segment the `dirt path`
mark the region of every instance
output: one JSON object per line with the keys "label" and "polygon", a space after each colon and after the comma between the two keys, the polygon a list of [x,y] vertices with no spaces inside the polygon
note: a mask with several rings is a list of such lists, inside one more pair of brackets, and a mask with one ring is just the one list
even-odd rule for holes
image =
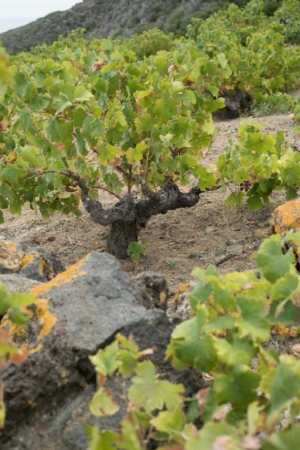
{"label": "dirt path", "polygon": [[[272,193],[270,205],[257,212],[249,212],[246,205],[234,211],[224,207],[224,194],[218,191],[202,194],[199,204],[190,209],[173,211],[164,216],[156,216],[149,223],[147,227],[141,234],[141,239],[147,240],[147,254],[138,264],[128,263],[124,267],[130,274],[148,270],[160,271],[167,278],[170,289],[174,292],[177,287],[192,278],[190,274],[194,267],[206,267],[209,263],[217,264],[221,273],[246,270],[255,267],[251,257],[260,244],[271,232],[269,221],[274,208],[285,202],[285,195],[281,192]],[[72,264],[92,250],[104,251],[107,229],[91,222],[84,210],[81,217],[65,216],[57,213],[46,221],[36,213],[26,208],[20,217],[5,213],[5,223],[0,226],[0,238],[27,243],[31,246],[38,246],[58,256],[67,265]],[[212,164],[224,150],[229,138],[234,138],[241,119],[216,123],[220,131],[210,151],[203,157],[203,164]],[[292,115],[278,116],[257,117],[253,122],[263,124],[265,133],[274,133],[281,128],[291,144],[297,146],[296,139],[293,135],[293,124]],[[114,200],[106,197],[103,202],[106,206],[114,204]]]}

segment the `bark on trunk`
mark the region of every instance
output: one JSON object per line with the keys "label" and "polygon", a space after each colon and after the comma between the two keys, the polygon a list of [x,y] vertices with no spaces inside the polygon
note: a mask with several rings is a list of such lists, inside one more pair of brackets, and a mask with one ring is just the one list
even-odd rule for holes
{"label": "bark on trunk", "polygon": [[114,256],[119,259],[125,259],[128,257],[127,250],[130,243],[138,241],[138,230],[136,222],[127,222],[119,220],[111,224],[110,229],[109,235],[107,241],[107,251]]}

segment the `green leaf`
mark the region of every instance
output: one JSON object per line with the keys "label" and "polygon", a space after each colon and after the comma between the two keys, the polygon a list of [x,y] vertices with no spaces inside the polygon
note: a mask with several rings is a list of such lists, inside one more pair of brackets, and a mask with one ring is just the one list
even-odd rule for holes
{"label": "green leaf", "polygon": [[264,342],[268,340],[270,336],[270,326],[269,321],[265,318],[266,314],[266,305],[264,300],[259,298],[248,298],[241,295],[236,299],[237,306],[240,313],[236,320],[236,324],[239,328],[239,335],[241,338],[245,337],[249,334],[254,341],[258,340],[259,341]]}
{"label": "green leaf", "polygon": [[230,402],[231,403],[239,406],[246,405],[252,402],[256,399],[256,390],[259,384],[261,378],[260,375],[252,371],[248,366],[240,364],[241,365],[235,365],[233,369],[233,379],[226,375],[221,375],[214,381],[213,389],[216,393],[217,400],[221,404]]}
{"label": "green leaf", "polygon": [[26,94],[28,85],[28,81],[26,77],[23,73],[18,71],[15,76],[16,90],[17,94],[20,98],[24,98]]}
{"label": "green leaf", "polygon": [[22,312],[17,308],[13,308],[10,314],[10,320],[17,325],[21,326],[27,324],[27,323],[29,319],[27,315]]}
{"label": "green leaf", "polygon": [[298,193],[296,188],[292,187],[285,187],[286,198],[288,201],[292,200],[296,198],[298,198]]}
{"label": "green leaf", "polygon": [[142,245],[136,242],[131,242],[128,247],[127,250],[127,254],[132,260],[137,262],[139,261],[141,256],[145,254],[146,250],[145,249]]}
{"label": "green leaf", "polygon": [[68,107],[72,105],[72,103],[69,99],[64,93],[60,93],[58,98],[53,101],[53,106],[56,110],[61,112],[65,110]]}
{"label": "green leaf", "polygon": [[113,49],[113,45],[114,45],[112,40],[108,39],[103,39],[101,40],[100,49],[103,51],[108,51]]}
{"label": "green leaf", "polygon": [[155,123],[150,114],[146,113],[144,114],[143,114],[139,117],[135,119],[135,123],[137,132],[139,133],[151,131]]}
{"label": "green leaf", "polygon": [[300,436],[300,424],[293,424],[292,428],[281,431],[277,431],[270,436],[267,440],[263,442],[262,450],[288,450],[295,449],[299,446]]}
{"label": "green leaf", "polygon": [[220,332],[225,329],[231,330],[230,329],[235,329],[235,319],[231,316],[223,316],[219,317],[215,318],[217,319],[212,320],[208,323],[202,327],[203,332]]}
{"label": "green leaf", "polygon": [[40,151],[37,148],[30,146],[25,145],[21,150],[21,157],[26,161],[32,166],[38,168],[42,168],[44,164],[44,158]]}
{"label": "green leaf", "polygon": [[132,375],[137,366],[137,357],[133,356],[132,353],[126,350],[120,350],[119,354],[120,356],[120,361],[121,363],[119,369],[122,376],[122,377],[126,378]]}
{"label": "green leaf", "polygon": [[262,208],[262,202],[260,197],[259,194],[254,194],[256,195],[253,195],[247,199],[247,203],[250,211],[254,211],[258,210]]}
{"label": "green leaf", "polygon": [[185,106],[195,105],[196,103],[196,98],[194,93],[190,90],[184,90],[181,95],[181,100]]}
{"label": "green leaf", "polygon": [[67,147],[72,145],[73,136],[72,138],[73,125],[72,122],[68,122],[62,119],[60,119],[55,117],[47,123],[46,129],[49,139],[53,142],[62,142]]}
{"label": "green leaf", "polygon": [[9,295],[9,304],[13,307],[19,307],[29,305],[35,303],[36,299],[37,298],[33,295],[24,293],[17,293]]}
{"label": "green leaf", "polygon": [[211,94],[215,97],[218,97],[219,93],[219,91],[218,87],[215,86],[208,83],[207,85],[206,83],[206,87]]}
{"label": "green leaf", "polygon": [[256,259],[257,265],[260,271],[265,278],[272,283],[276,283],[276,280],[284,276],[290,272],[295,259],[294,253],[290,250],[285,254],[282,253],[282,247],[281,238],[279,235],[275,235],[270,238],[264,241],[261,246],[257,254]]}
{"label": "green leaf", "polygon": [[143,407],[147,413],[157,409],[162,410],[165,406],[169,409],[174,409],[183,403],[183,399],[184,387],[181,385],[175,385],[165,380],[160,381],[157,377],[155,367],[151,361],[144,361],[138,365],[136,370],[137,376],[132,379],[132,384],[128,392],[129,399],[133,401],[138,408]]}
{"label": "green leaf", "polygon": [[276,369],[271,388],[270,401],[270,410],[267,418],[267,422],[270,426],[276,420],[280,419],[282,411],[290,405],[291,401],[295,398],[299,399],[300,395],[300,362],[291,356],[285,355],[281,355],[279,364]]}
{"label": "green leaf", "polygon": [[171,435],[175,432],[178,432],[182,430],[185,423],[183,412],[181,406],[172,411],[163,411],[158,414],[158,416],[151,420],[151,424],[155,426],[157,430],[167,433]]}
{"label": "green leaf", "polygon": [[215,346],[219,360],[226,365],[234,367],[236,365],[241,364],[245,364],[250,365],[252,358],[256,355],[256,351],[252,344],[248,338],[241,338],[234,334],[233,342],[231,343],[224,339],[220,339],[216,341]]}
{"label": "green leaf", "polygon": [[221,54],[216,55],[220,65],[222,69],[226,68],[227,64],[227,60],[224,53],[219,53]]}
{"label": "green leaf", "polygon": [[213,368],[217,359],[217,355],[214,346],[214,341],[211,335],[201,335],[203,322],[199,317],[199,311],[198,313],[198,317],[185,321],[176,327],[172,334],[171,348],[178,359],[187,365],[192,365],[200,371],[203,371],[209,373]]}
{"label": "green leaf", "polygon": [[86,146],[86,142],[79,128],[76,128],[76,137],[78,148],[79,153],[83,156],[85,156],[88,154],[88,150]]}
{"label": "green leaf", "polygon": [[[192,429],[190,433],[188,428],[184,429],[183,433],[188,436],[188,440],[185,445],[185,450],[193,450],[220,449],[233,450],[242,448],[242,443],[238,441],[235,436],[236,430],[228,424],[223,422],[208,422],[202,427],[200,432],[196,434],[195,429]],[[221,443],[218,443],[218,437],[225,437],[226,447]]]}
{"label": "green leaf", "polygon": [[293,295],[295,295],[298,289],[299,285],[299,276],[295,274],[288,274],[283,277],[277,280],[273,286],[271,291],[270,296],[273,300],[281,300],[285,299],[286,300],[290,299]]}
{"label": "green leaf", "polygon": [[118,441],[119,448],[123,450],[143,450],[144,447],[140,442],[138,431],[134,425],[129,419],[122,421],[122,433],[121,437]]}
{"label": "green leaf", "polygon": [[107,391],[102,387],[98,389],[95,395],[94,395],[90,404],[90,410],[93,415],[97,417],[104,417],[115,414],[120,410],[118,403],[114,399],[113,394]]}
{"label": "green leaf", "polygon": [[135,97],[138,99],[142,99],[146,97],[148,97],[152,95],[152,91],[148,90],[144,91],[139,91],[136,95]]}
{"label": "green leaf", "polygon": [[164,148],[170,148],[171,142],[174,136],[172,135],[174,134],[168,133],[167,134],[163,136],[164,135],[160,135],[159,137],[162,143]]}
{"label": "green leaf", "polygon": [[144,155],[144,151],[148,148],[148,145],[144,142],[146,141],[140,141],[136,146],[136,147],[128,149],[126,152],[126,157],[127,161],[129,164],[133,164],[134,162],[138,162],[142,160]]}
{"label": "green leaf", "polygon": [[24,200],[20,197],[15,196],[12,202],[11,202],[9,210],[11,214],[16,214],[20,215],[22,210],[22,206],[24,205]]}
{"label": "green leaf", "polygon": [[34,127],[33,122],[30,115],[26,110],[22,110],[19,115],[19,119],[17,123],[20,125],[24,132],[34,132]]}
{"label": "green leaf", "polygon": [[[13,355],[18,352],[18,348],[8,344],[0,343],[0,357],[4,357],[7,358],[7,355]],[[1,405],[0,407],[0,412],[1,410]],[[1,420],[1,415],[0,418]]]}
{"label": "green leaf", "polygon": [[209,172],[205,167],[199,166],[198,167],[195,172],[195,176],[197,177],[198,181],[198,187],[203,191],[204,191],[211,188],[216,185],[216,178],[214,174]]}
{"label": "green leaf", "polygon": [[85,423],[83,426],[85,431],[87,435],[91,440],[88,444],[89,450],[115,450],[116,448],[114,444],[118,436],[117,434],[112,432],[113,431],[107,430],[103,431],[99,430],[97,426],[91,427]]}
{"label": "green leaf", "polygon": [[94,365],[97,372],[105,376],[109,376],[113,375],[115,371],[119,368],[120,364],[119,357],[119,349],[118,344],[115,340],[111,345],[107,346],[104,350],[100,349],[95,355],[89,358]]}
{"label": "green leaf", "polygon": [[99,152],[100,159],[100,163],[103,165],[105,165],[109,164],[110,161],[114,161],[116,155],[120,155],[120,149],[109,144],[107,144],[102,146]]}
{"label": "green leaf", "polygon": [[103,78],[99,78],[95,86],[97,95],[98,96],[102,93],[107,93],[108,89],[108,85],[107,81]]}
{"label": "green leaf", "polygon": [[29,104],[31,111],[35,112],[37,111],[46,109],[49,105],[51,100],[51,98],[49,94],[42,94],[44,95],[39,95],[33,98],[34,99],[30,101]]}
{"label": "green leaf", "polygon": [[80,102],[89,101],[92,97],[93,99],[93,94],[83,86],[80,86],[76,88],[75,93],[75,100]]}

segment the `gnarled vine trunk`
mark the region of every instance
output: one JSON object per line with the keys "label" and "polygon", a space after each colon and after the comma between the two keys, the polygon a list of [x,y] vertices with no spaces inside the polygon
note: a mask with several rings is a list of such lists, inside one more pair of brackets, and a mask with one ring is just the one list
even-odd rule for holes
{"label": "gnarled vine trunk", "polygon": [[124,259],[128,257],[127,250],[130,243],[138,241],[138,230],[136,222],[128,222],[120,220],[112,223],[110,227],[110,231],[107,240],[107,251],[111,254],[115,256],[119,259]]}
{"label": "gnarled vine trunk", "polygon": [[127,258],[127,249],[130,243],[138,240],[138,236],[140,229],[145,227],[151,216],[159,214],[165,214],[170,210],[174,210],[180,208],[188,208],[193,206],[198,203],[201,191],[198,187],[194,187],[187,193],[181,192],[175,183],[171,181],[167,182],[165,187],[158,192],[152,192],[142,181],[140,182],[143,194],[147,197],[144,199],[137,199],[131,195],[126,195],[114,206],[108,209],[104,209],[101,203],[90,198],[88,194],[88,189],[84,182],[77,175],[69,173],[76,180],[81,189],[81,194],[83,205],[93,221],[105,226],[110,225],[110,232],[108,237],[107,250],[119,259],[123,259]]}

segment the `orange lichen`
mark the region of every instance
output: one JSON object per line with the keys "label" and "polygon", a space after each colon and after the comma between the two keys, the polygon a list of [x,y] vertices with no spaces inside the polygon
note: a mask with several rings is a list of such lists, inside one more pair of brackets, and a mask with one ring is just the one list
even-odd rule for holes
{"label": "orange lichen", "polygon": [[86,272],[81,270],[82,267],[89,258],[90,254],[85,257],[76,264],[71,266],[65,271],[59,274],[52,280],[47,283],[37,286],[31,290],[31,294],[36,295],[40,295],[50,291],[52,288],[60,286],[64,283],[71,283],[75,279],[80,276],[86,275]]}
{"label": "orange lichen", "polygon": [[161,291],[160,296],[159,304],[162,305],[166,302],[167,295],[166,292],[162,292]]}
{"label": "orange lichen", "polygon": [[[35,303],[36,307],[35,314],[31,310],[27,310],[28,315],[32,319],[34,319],[34,314],[40,327],[40,330],[38,338],[38,344],[33,348],[29,349],[27,341],[20,346],[21,349],[26,349],[31,354],[35,353],[41,350],[43,346],[41,341],[49,334],[56,323],[57,319],[48,309],[49,299],[44,298],[42,299],[38,299]],[[17,337],[23,337],[25,334],[27,329],[27,325],[19,326],[9,322],[10,327],[9,332],[11,339],[16,340]]]}
{"label": "orange lichen", "polygon": [[41,277],[42,276],[44,275],[44,268],[46,263],[45,262],[42,258],[40,258],[38,264],[38,271]]}
{"label": "orange lichen", "polygon": [[180,293],[182,293],[186,291],[191,285],[191,282],[188,282],[182,285],[176,290],[174,298],[174,303],[177,303],[178,302]]}
{"label": "orange lichen", "polygon": [[272,328],[273,334],[276,334],[280,336],[289,337],[294,338],[298,336],[298,330],[296,326],[293,326],[287,327],[280,323],[276,323]]}
{"label": "orange lichen", "polygon": [[57,320],[56,316],[49,312],[48,309],[49,299],[43,298],[45,299],[38,299],[36,302],[37,310],[36,308],[36,313],[40,326],[41,324],[41,329],[39,335],[39,339],[42,340],[45,336],[49,334],[54,326],[56,324]]}
{"label": "orange lichen", "polygon": [[191,285],[191,282],[188,282],[184,284],[179,287],[179,292],[182,293],[186,291]]}
{"label": "orange lichen", "polygon": [[177,289],[175,293],[174,300],[173,299],[174,303],[177,303],[179,299],[179,290]]}
{"label": "orange lichen", "polygon": [[22,269],[32,262],[36,255],[34,254],[27,254],[29,255],[25,255],[22,260],[21,263],[20,269]]}
{"label": "orange lichen", "polygon": [[279,234],[284,235],[290,230],[299,231],[300,229],[300,199],[295,200],[291,201],[284,204],[275,209],[272,220],[271,221],[271,225],[274,229],[275,233]]}
{"label": "orange lichen", "polygon": [[17,248],[16,244],[12,242],[8,242],[7,244],[6,242],[7,247],[11,249],[17,250]]}
{"label": "orange lichen", "polygon": [[[29,354],[37,353],[38,352],[42,349],[43,345],[41,342],[40,344],[39,344],[35,347],[29,350],[28,351]],[[23,344],[24,346],[26,345],[24,344]],[[21,347],[22,349],[22,346]]]}

